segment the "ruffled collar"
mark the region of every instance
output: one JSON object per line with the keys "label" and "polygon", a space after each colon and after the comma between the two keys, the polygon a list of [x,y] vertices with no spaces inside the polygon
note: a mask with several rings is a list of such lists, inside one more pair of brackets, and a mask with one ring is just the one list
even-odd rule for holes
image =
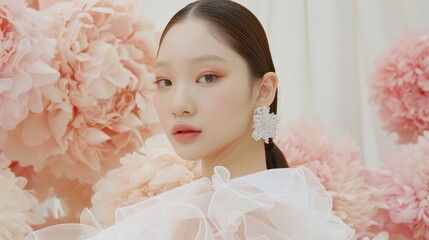
{"label": "ruffled collar", "polygon": [[117,209],[116,214],[116,224],[106,229],[102,229],[88,209],[84,211],[81,218],[81,224],[65,224],[37,231],[29,235],[25,240],[52,240],[57,238],[41,238],[48,232],[58,234],[50,236],[63,236],[65,231],[69,232],[68,236],[75,234],[74,238],[62,238],[66,240],[87,239],[109,240],[166,239],[185,240],[194,239],[201,240],[224,239],[324,239],[351,239],[355,232],[332,214],[332,201],[329,195],[311,171],[303,167],[286,169],[272,169],[237,178],[231,179],[229,171],[223,167],[216,167],[211,181],[205,177],[133,205]]}

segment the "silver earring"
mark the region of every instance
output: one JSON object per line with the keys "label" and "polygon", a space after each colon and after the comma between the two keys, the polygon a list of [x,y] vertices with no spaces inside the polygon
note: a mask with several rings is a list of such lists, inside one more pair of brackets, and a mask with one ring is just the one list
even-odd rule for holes
{"label": "silver earring", "polygon": [[258,107],[254,110],[253,119],[253,128],[254,130],[252,134],[252,136],[257,142],[260,138],[261,139],[265,140],[263,141],[268,144],[269,140],[269,138],[274,138],[276,134],[278,124],[280,123],[280,117],[273,113],[269,113],[269,107],[265,106],[261,106],[263,107]]}

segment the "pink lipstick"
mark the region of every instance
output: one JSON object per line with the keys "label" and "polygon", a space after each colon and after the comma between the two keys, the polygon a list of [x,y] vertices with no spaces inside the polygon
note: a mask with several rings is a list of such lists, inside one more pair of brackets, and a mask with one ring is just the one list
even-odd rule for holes
{"label": "pink lipstick", "polygon": [[187,143],[192,141],[198,137],[202,131],[185,124],[177,124],[173,126],[172,131],[171,131],[173,136],[178,142]]}

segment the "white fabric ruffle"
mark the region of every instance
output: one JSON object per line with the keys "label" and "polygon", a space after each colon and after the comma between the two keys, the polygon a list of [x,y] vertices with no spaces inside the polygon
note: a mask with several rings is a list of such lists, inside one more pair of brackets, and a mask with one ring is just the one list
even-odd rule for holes
{"label": "white fabric ruffle", "polygon": [[344,240],[352,238],[354,231],[332,214],[332,200],[327,192],[311,171],[303,167],[284,169],[272,169],[233,179],[230,179],[229,171],[223,167],[216,167],[212,182],[207,178],[203,178],[130,206],[117,209],[116,214],[116,224],[106,229],[102,229],[88,209],[84,209],[81,218],[81,224],[63,224],[49,227],[30,233],[25,240],[54,240],[58,239],[67,240],[129,240],[154,239],[165,240],[169,239],[180,240],[254,239],[263,240],[267,239],[324,240]]}

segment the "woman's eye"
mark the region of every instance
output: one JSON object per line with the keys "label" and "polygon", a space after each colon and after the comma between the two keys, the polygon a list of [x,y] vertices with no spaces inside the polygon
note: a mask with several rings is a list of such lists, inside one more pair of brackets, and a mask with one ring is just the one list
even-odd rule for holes
{"label": "woman's eye", "polygon": [[166,88],[172,85],[172,82],[170,80],[166,79],[159,79],[161,80],[156,80],[155,83],[159,88]]}
{"label": "woman's eye", "polygon": [[217,76],[216,78],[216,75],[212,74],[206,74],[204,75],[197,80],[198,83],[211,83],[216,80]]}

